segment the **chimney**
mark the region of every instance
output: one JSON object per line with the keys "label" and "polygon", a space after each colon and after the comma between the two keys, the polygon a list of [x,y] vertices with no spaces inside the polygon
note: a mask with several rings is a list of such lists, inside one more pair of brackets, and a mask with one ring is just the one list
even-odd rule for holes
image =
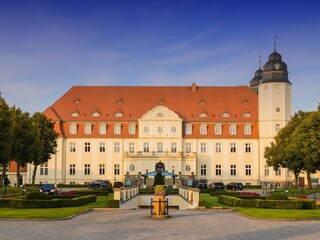
{"label": "chimney", "polygon": [[193,93],[194,92],[198,89],[197,88],[196,83],[193,83],[191,88]]}

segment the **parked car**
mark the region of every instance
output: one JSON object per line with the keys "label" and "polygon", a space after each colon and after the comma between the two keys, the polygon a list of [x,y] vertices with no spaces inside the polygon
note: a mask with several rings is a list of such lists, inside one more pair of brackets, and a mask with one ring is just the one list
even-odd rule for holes
{"label": "parked car", "polygon": [[223,182],[212,182],[214,183],[210,183],[209,186],[210,189],[225,189],[226,186],[225,186]]}
{"label": "parked car", "polygon": [[96,180],[94,181],[89,183],[88,186],[89,189],[95,189],[93,188],[103,189],[108,187],[112,187],[112,184],[107,180]]}
{"label": "parked car", "polygon": [[59,191],[58,188],[55,184],[43,184],[39,189],[40,192],[44,192],[45,194],[54,195],[58,195]]}
{"label": "parked car", "polygon": [[227,189],[230,190],[243,190],[243,184],[239,182],[231,182],[227,185]]}
{"label": "parked car", "polygon": [[207,189],[207,179],[199,179],[198,182],[198,188],[201,189]]}

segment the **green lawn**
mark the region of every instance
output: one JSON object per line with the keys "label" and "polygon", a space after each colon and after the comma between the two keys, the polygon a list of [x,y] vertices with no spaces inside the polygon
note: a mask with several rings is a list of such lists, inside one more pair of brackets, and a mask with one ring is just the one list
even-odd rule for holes
{"label": "green lawn", "polygon": [[205,201],[205,207],[208,208],[217,207],[230,208],[230,207],[218,202],[218,201],[217,197],[213,196],[209,196],[211,195],[207,193],[200,193],[199,200],[201,201]]}
{"label": "green lawn", "polygon": [[238,212],[248,216],[257,218],[276,219],[294,219],[298,220],[309,219],[320,219],[320,209],[311,210],[305,209],[307,210],[297,210],[277,209],[270,209],[250,208],[233,208]]}
{"label": "green lawn", "polygon": [[103,208],[107,207],[107,200],[109,199],[113,199],[113,194],[109,194],[109,196],[98,196],[96,201],[97,202],[78,207],[58,208],[35,209],[18,209],[4,208],[0,208],[0,218],[9,218],[30,219],[56,219],[69,217],[76,214],[88,209],[93,208]]}

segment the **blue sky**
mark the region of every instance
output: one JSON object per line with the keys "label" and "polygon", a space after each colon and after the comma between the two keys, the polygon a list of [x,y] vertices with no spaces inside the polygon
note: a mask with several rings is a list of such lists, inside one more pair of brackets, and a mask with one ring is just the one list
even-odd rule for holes
{"label": "blue sky", "polygon": [[17,1],[13,0],[7,1],[0,0],[0,91],[10,105],[15,105],[29,112],[43,111],[52,104],[74,85],[169,85],[188,86],[195,82],[201,86],[227,86],[248,85],[259,65],[259,54],[264,65],[273,49],[274,35],[277,35],[277,49],[288,66],[289,78],[293,85],[293,111],[304,110],[315,110],[320,102],[320,18],[318,1],[233,1],[229,0],[193,1],[164,0],[160,1],[124,1],[120,0],[108,1],[53,0],[41,1]]}

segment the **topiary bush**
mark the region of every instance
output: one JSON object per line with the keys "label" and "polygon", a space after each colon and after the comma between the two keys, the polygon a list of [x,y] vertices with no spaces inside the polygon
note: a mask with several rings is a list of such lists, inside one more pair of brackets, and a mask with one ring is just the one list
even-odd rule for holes
{"label": "topiary bush", "polygon": [[117,181],[118,182],[114,182],[114,188],[120,188],[124,186],[123,182]]}
{"label": "topiary bush", "polygon": [[153,186],[159,185],[163,185],[165,184],[164,175],[163,177],[161,172],[157,172],[154,179],[154,184]]}
{"label": "topiary bush", "polygon": [[266,200],[289,200],[289,199],[286,195],[279,193],[276,193],[272,194],[266,197]]}

